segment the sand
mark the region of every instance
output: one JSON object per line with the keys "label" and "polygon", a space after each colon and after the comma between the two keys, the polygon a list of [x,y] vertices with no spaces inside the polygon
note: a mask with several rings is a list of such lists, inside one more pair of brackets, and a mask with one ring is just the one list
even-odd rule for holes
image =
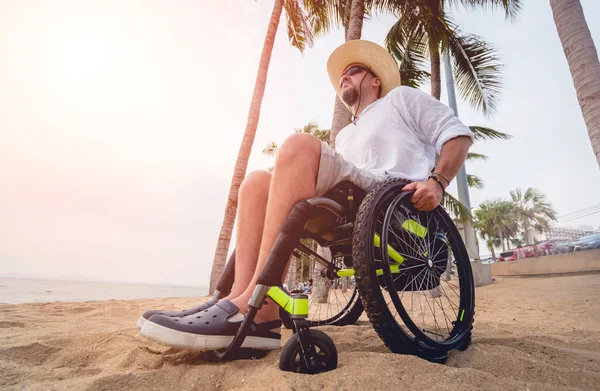
{"label": "sand", "polygon": [[[190,351],[174,349],[151,342],[139,336],[136,321],[144,310],[153,308],[178,309],[189,307],[204,299],[183,298],[161,299],[93,301],[82,303],[0,304],[0,390],[161,390],[172,389],[189,390],[264,389],[283,390],[408,389],[412,390],[501,389],[537,390],[600,389],[600,274],[535,278],[497,278],[494,284],[478,288],[473,344],[465,352],[451,352],[446,365],[433,364],[416,357],[389,353],[364,316],[355,326],[320,328],[335,340],[339,354],[338,370],[313,376],[283,372],[278,369],[279,350],[259,359],[240,360],[224,363],[207,361],[206,356]],[[292,334],[284,329],[282,345]]]}

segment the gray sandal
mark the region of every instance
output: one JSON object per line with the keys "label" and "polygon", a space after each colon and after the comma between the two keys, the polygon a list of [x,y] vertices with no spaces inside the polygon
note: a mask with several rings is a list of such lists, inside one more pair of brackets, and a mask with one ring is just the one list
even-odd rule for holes
{"label": "gray sandal", "polygon": [[[151,316],[145,323],[140,332],[143,336],[160,343],[175,347],[200,350],[215,350],[224,349],[229,346],[241,325],[243,317],[236,305],[224,298],[210,308],[194,314],[179,318],[170,317],[158,314]],[[262,350],[277,350],[280,346],[281,334],[272,330],[281,327],[281,320],[275,320],[259,324],[253,323],[241,347]]]}
{"label": "gray sandal", "polygon": [[177,311],[151,310],[145,312],[139,319],[137,323],[137,328],[142,329],[147,320],[154,315],[161,315],[172,318],[179,318],[187,316],[192,315],[205,310],[215,305],[219,301],[213,298],[206,302],[194,307],[185,310]]}

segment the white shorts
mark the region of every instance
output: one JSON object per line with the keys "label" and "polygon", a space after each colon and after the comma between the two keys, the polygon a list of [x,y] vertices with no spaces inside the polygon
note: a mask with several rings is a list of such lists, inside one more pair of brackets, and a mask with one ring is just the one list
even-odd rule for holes
{"label": "white shorts", "polygon": [[367,192],[374,188],[380,182],[386,179],[384,176],[380,177],[373,173],[367,170],[358,168],[353,164],[343,159],[341,155],[327,144],[323,142],[321,144],[321,151],[320,164],[317,178],[317,182],[315,192],[315,196],[321,196],[339,183],[345,181],[349,181]]}

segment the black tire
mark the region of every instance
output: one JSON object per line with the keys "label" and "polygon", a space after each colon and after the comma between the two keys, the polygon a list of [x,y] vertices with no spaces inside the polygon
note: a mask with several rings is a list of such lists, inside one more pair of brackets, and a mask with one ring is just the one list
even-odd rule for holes
{"label": "black tire", "polygon": [[[349,304],[347,308],[336,316],[336,320],[328,324],[338,326],[342,326],[355,324],[363,313],[364,309],[362,302],[360,299],[358,290],[359,289],[355,288],[353,294],[355,298],[351,304]],[[320,323],[317,321],[311,321],[309,318],[309,324],[312,327],[327,324],[329,323]]]}
{"label": "black tire", "polygon": [[[313,283],[312,292],[309,296],[309,310],[307,321],[310,327],[316,327],[326,325],[343,326],[353,324],[359,319],[363,312],[363,306],[356,285],[352,283],[351,279],[347,277],[336,278],[333,280],[327,277],[317,277],[318,273],[313,274]],[[335,268],[344,269],[352,265],[352,247],[349,245],[344,247],[340,246],[331,249],[332,253],[340,255],[333,257],[330,265]],[[289,329],[293,329],[293,324],[286,310],[280,309],[280,316],[285,327]],[[327,298],[326,302],[319,302],[319,292],[323,292],[327,289]]]}
{"label": "black tire", "polygon": [[[391,352],[414,354],[439,363],[445,352],[451,349],[465,349],[470,345],[474,312],[474,284],[470,262],[467,251],[453,222],[443,208],[439,207],[430,212],[418,212],[410,201],[411,194],[400,190],[409,182],[399,179],[392,179],[379,184],[365,199],[358,211],[353,238],[353,251],[357,285],[366,311],[375,330]],[[386,248],[389,242],[405,259],[392,273],[388,252],[382,252],[373,243],[375,232],[381,235],[381,248]],[[403,225],[408,221],[416,222],[423,230],[419,237]],[[412,318],[415,295],[419,304],[422,315],[422,326],[417,325],[421,320],[421,316]],[[433,328],[425,325],[426,313],[429,308],[428,321],[433,313]],[[435,310],[437,305],[443,314],[438,323]],[[408,298],[406,292],[410,292],[411,306],[408,310]],[[459,285],[451,286],[452,277]],[[447,332],[441,330],[445,322]]]}
{"label": "black tire", "polygon": [[[362,314],[363,310],[363,306],[361,301],[358,296],[358,292],[355,286],[350,294],[344,294],[346,299],[342,298],[336,305],[329,303],[331,308],[325,311],[326,315],[324,318],[316,317],[314,312],[311,314],[309,306],[309,316],[307,320],[310,327],[326,325],[344,326],[356,323]],[[288,313],[283,308],[279,308],[279,314],[283,324],[288,329],[294,330],[293,323]],[[234,279],[234,268],[226,268],[225,273],[233,274],[229,276],[223,276],[219,283],[226,278],[232,283],[226,284],[229,291]],[[235,248],[228,262],[228,265],[235,262]],[[312,303],[312,299],[308,302]]]}
{"label": "black tire", "polygon": [[318,357],[318,368],[314,371],[309,369],[304,362],[301,356],[301,348],[298,334],[292,335],[283,348],[280,357],[280,370],[298,373],[313,373],[311,374],[326,372],[337,368],[338,358],[337,350],[335,345],[329,336],[323,332],[318,330],[310,330],[311,337]]}

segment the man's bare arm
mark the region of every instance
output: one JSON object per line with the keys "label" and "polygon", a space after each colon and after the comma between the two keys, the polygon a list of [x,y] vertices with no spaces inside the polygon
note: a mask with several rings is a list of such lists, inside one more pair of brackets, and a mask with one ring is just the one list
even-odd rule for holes
{"label": "man's bare arm", "polygon": [[448,141],[444,144],[440,153],[440,159],[434,170],[434,171],[443,175],[444,177],[437,176],[445,185],[447,188],[448,184],[447,181],[452,181],[457,174],[464,162],[471,144],[471,139],[467,136],[459,136]]}
{"label": "man's bare arm", "polygon": [[[469,149],[472,143],[470,137],[466,136],[459,136],[449,140],[444,144],[440,153],[440,158],[434,171],[441,175],[435,175],[444,186],[445,189],[449,183],[457,174],[465,160]],[[414,190],[415,192],[411,199],[416,208],[420,210],[431,210],[438,206],[442,199],[443,193],[442,189],[438,183],[432,179],[421,182],[414,182],[404,187],[403,190],[408,191]]]}

